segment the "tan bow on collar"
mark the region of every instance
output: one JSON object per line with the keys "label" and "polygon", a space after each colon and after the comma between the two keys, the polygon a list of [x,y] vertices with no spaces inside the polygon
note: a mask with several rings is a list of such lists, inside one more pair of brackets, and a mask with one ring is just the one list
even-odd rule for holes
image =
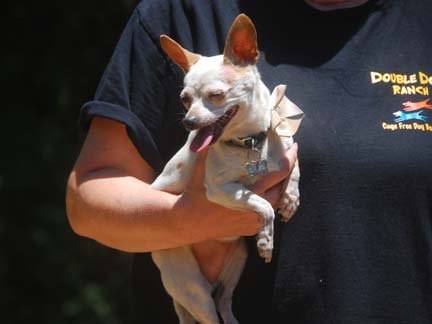
{"label": "tan bow on collar", "polygon": [[286,90],[286,85],[278,85],[273,91],[271,95],[273,109],[271,119],[271,130],[276,132],[279,136],[286,137],[292,137],[297,131],[304,116],[304,112],[296,105],[292,102],[284,95]]}

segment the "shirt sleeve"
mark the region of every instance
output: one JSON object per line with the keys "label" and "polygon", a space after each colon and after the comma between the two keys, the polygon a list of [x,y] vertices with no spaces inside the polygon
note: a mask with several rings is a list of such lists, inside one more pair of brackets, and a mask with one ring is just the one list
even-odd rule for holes
{"label": "shirt sleeve", "polygon": [[165,106],[166,90],[169,85],[170,68],[157,40],[151,37],[141,23],[138,10],[135,10],[127,24],[117,45],[98,87],[93,100],[84,104],[81,110],[79,121],[82,128],[86,133],[89,127],[91,119],[96,116],[110,119],[126,125],[128,135],[139,152],[155,171],[160,171],[162,163],[161,155],[157,145],[157,138],[158,130],[161,124]]}

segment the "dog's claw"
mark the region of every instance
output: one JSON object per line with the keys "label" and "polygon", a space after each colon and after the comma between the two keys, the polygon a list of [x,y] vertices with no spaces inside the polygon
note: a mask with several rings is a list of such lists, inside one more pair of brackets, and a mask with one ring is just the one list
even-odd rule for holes
{"label": "dog's claw", "polygon": [[260,250],[259,253],[260,257],[264,258],[265,263],[270,263],[272,259],[272,249],[270,250]]}

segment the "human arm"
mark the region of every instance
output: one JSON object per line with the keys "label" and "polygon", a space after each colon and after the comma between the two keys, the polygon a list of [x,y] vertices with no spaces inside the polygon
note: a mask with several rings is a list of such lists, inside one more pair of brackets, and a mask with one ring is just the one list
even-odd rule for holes
{"label": "human arm", "polygon": [[[183,195],[175,195],[151,189],[150,184],[155,177],[154,171],[139,154],[130,140],[123,125],[103,118],[94,118],[79,156],[69,178],[66,200],[67,212],[71,226],[77,234],[94,239],[107,246],[129,252],[144,252],[180,246],[229,236],[254,235],[260,226],[257,216],[253,213],[237,212],[212,203],[207,200],[202,182],[204,171],[204,163],[199,163],[192,180]],[[262,194],[289,174],[291,167],[287,165],[286,170],[269,177],[255,186],[254,190]],[[268,199],[276,201],[279,194],[276,187],[266,193]]]}

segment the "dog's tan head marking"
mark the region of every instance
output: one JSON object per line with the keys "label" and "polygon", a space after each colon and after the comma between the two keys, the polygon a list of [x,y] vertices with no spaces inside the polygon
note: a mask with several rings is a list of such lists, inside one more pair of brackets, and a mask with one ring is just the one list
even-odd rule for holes
{"label": "dog's tan head marking", "polygon": [[192,66],[201,58],[201,55],[193,53],[185,49],[175,41],[166,35],[160,35],[160,43],[162,48],[169,57],[186,73],[187,73]]}
{"label": "dog's tan head marking", "polygon": [[226,64],[231,63],[239,66],[250,65],[254,65],[257,63],[259,56],[257,41],[257,35],[255,27],[251,20],[244,14],[240,14],[233,23],[229,31],[226,42],[224,52],[224,61]]}

